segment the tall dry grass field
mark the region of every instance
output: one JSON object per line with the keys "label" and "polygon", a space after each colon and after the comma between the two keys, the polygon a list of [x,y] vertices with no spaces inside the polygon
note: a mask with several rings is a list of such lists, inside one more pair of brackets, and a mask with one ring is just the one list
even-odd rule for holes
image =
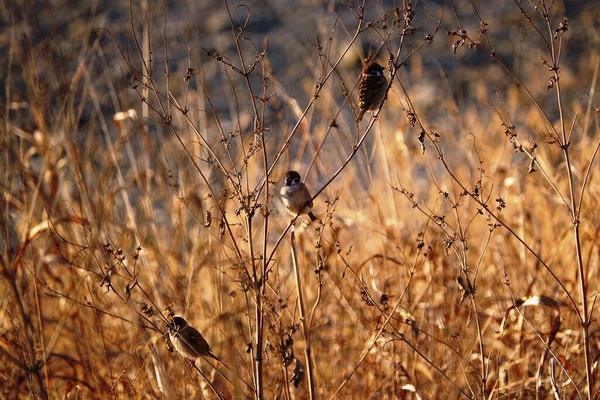
{"label": "tall dry grass field", "polygon": [[[0,156],[0,395],[2,399],[176,398],[337,399],[453,399],[598,398],[599,341],[597,303],[600,258],[599,87],[600,58],[599,9],[593,2],[517,1],[488,2],[388,1],[336,2],[294,1],[231,1],[191,2],[2,2],[0,13],[4,28],[0,36],[3,87]],[[390,85],[381,110],[355,124],[360,70],[369,57],[385,66]],[[180,315],[201,332],[221,361],[198,359],[194,366],[173,350],[168,333],[174,315]],[[312,193],[318,221],[287,215],[278,196],[286,172],[297,169]]]}

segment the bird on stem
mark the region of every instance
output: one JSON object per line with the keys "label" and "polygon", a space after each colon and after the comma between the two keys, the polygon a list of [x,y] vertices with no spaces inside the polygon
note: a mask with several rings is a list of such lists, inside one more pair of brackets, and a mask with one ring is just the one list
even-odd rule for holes
{"label": "bird on stem", "polygon": [[295,217],[301,214],[307,214],[311,221],[315,221],[317,218],[312,210],[313,204],[312,197],[306,185],[301,181],[301,177],[297,171],[291,170],[286,173],[285,184],[280,191],[282,201],[287,212],[294,217]]}
{"label": "bird on stem", "polygon": [[198,357],[210,357],[218,361],[221,361],[217,356],[213,354],[208,343],[198,331],[187,323],[187,322],[183,317],[175,316],[169,329],[169,338],[175,349],[179,353],[183,356],[193,365]]}
{"label": "bird on stem", "polygon": [[388,80],[382,72],[386,69],[376,62],[370,62],[365,65],[362,71],[360,84],[359,87],[359,113],[356,119],[356,123],[360,122],[367,111],[374,112],[380,107],[385,98]]}

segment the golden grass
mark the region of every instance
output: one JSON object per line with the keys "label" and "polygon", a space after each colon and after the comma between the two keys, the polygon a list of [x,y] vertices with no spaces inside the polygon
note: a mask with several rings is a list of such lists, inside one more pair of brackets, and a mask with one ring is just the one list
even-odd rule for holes
{"label": "golden grass", "polygon": [[[494,20],[484,36],[469,12],[459,6],[456,17],[470,26],[464,44],[452,55],[453,36],[443,36],[457,23],[444,15],[441,25],[417,6],[416,35],[402,34],[403,22],[392,23],[393,10],[372,6],[366,14],[373,26],[353,36],[359,8],[341,8],[340,19],[316,18],[321,46],[319,54],[299,38],[282,37],[302,60],[294,64],[277,52],[277,37],[264,54],[263,36],[246,27],[237,43],[228,26],[201,38],[171,20],[163,33],[164,14],[158,12],[147,19],[133,6],[131,26],[111,23],[100,10],[91,20],[103,20],[107,29],[99,31],[73,20],[34,19],[26,4],[1,9],[13,24],[2,39],[7,69],[1,160],[2,223],[0,291],[0,389],[2,398],[216,398],[215,390],[224,398],[466,398],[595,397],[598,329],[595,320],[595,295],[598,282],[599,183],[595,150],[600,142],[595,91],[599,57],[593,49],[578,53],[581,43],[562,42],[562,51],[577,54],[579,65],[566,62],[560,71],[560,90],[546,88],[552,72],[539,59],[551,61],[540,40],[551,40],[545,30],[533,41],[515,42],[515,31],[547,28],[535,9],[525,8],[533,21],[530,25],[514,5],[509,18]],[[388,52],[404,60],[376,123],[353,125],[360,42],[381,43],[380,59],[385,62]],[[223,363],[198,362],[196,370],[169,348],[165,335],[172,314],[184,315],[204,336]],[[320,222],[307,226],[300,217],[293,228],[276,195],[287,169],[298,169],[313,193]],[[142,26],[150,27],[153,52],[152,80],[144,66]],[[247,9],[229,6],[237,33]],[[556,6],[549,10],[551,29],[559,27],[563,11]],[[584,17],[572,35],[581,40],[593,38],[581,34],[591,22]],[[579,247],[569,210],[575,197]],[[587,291],[583,299],[589,315],[582,317],[581,282]],[[298,283],[306,306],[301,316],[297,293]],[[214,12],[228,20],[225,5],[217,4]],[[240,57],[255,70],[243,76]],[[432,45],[422,41],[438,25]],[[559,146],[563,131],[569,135],[569,146]],[[551,48],[556,50],[564,32],[558,31]],[[488,56],[489,47],[500,50],[497,59]],[[59,32],[41,40],[52,26]],[[297,266],[292,262],[292,230]],[[387,11],[386,29],[378,20]],[[479,39],[479,50],[467,47]],[[59,4],[52,11],[67,13]]]}

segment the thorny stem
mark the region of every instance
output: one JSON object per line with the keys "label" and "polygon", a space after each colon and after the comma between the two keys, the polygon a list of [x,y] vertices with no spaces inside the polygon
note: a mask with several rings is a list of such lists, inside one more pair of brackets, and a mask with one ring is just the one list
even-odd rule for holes
{"label": "thorny stem", "polygon": [[303,289],[301,283],[299,268],[296,255],[295,246],[295,234],[293,229],[290,234],[291,252],[292,262],[295,274],[297,292],[299,309],[299,317],[302,328],[302,332],[305,340],[305,353],[308,376],[308,384],[310,399],[312,400],[316,398],[315,387],[315,383],[313,373],[314,367],[313,367],[308,328],[306,319],[305,306],[303,295]]}
{"label": "thorny stem", "polygon": [[483,337],[481,323],[478,311],[474,293],[472,293],[470,297],[471,297],[471,303],[474,310],[474,316],[477,327],[477,331],[478,337],[481,367],[481,389],[484,397],[487,397],[488,393],[487,384],[487,368]]}
{"label": "thorny stem", "polygon": [[[253,362],[255,365],[254,373],[255,393],[255,399],[262,399],[264,395],[263,390],[263,357],[262,353],[263,349],[264,317],[262,303],[262,298],[264,294],[264,289],[266,285],[264,272],[266,271],[265,265],[263,260],[263,275],[258,277],[253,242],[252,223],[253,213],[247,214],[246,226],[250,258],[250,262],[252,269],[252,283],[255,295],[254,310],[256,324],[254,333],[255,337],[255,345],[251,347],[251,353]],[[258,121],[258,112],[255,97],[251,85],[249,81],[247,68],[240,44],[240,39],[236,32],[236,28],[230,10],[228,0],[224,2],[228,15],[236,49],[240,60],[241,73],[245,78],[254,112],[255,121]],[[250,204],[244,204],[246,210],[250,210]],[[264,135],[260,134],[263,139],[263,153],[264,151]]]}
{"label": "thorny stem", "polygon": [[[258,268],[255,263],[252,228],[252,220],[257,206],[250,204],[245,205],[248,211],[247,216],[247,233],[253,277],[253,282],[256,291],[255,304],[255,310],[256,326],[255,337],[256,345],[252,347],[255,352],[253,359],[256,364],[255,376],[256,398],[259,399],[263,398],[263,375],[262,371],[263,365],[262,359],[264,327],[264,317],[262,304],[262,300],[265,294],[268,269],[268,263],[265,256],[268,239],[268,213],[264,219],[264,224],[263,253],[261,265],[262,270],[259,277],[257,273]],[[240,61],[240,70],[246,84],[253,110],[254,120],[254,130],[255,138],[258,137],[261,142],[261,146],[263,158],[263,162],[266,198],[269,199],[269,189],[268,180],[269,172],[267,171],[268,161],[266,145],[262,123],[263,118],[259,116],[256,100],[249,76],[251,71],[248,70],[240,44],[239,36],[236,33],[233,18],[229,7],[228,0],[224,2],[226,8],[231,26],[232,32],[235,38],[235,45]],[[260,57],[262,58],[266,52],[266,46]],[[263,87],[266,96],[266,82]],[[263,65],[263,77],[264,75],[264,63]]]}
{"label": "thorny stem", "polygon": [[587,291],[582,253],[580,233],[580,208],[578,208],[571,165],[572,165],[569,149],[570,145],[570,141],[567,137],[567,131],[565,125],[565,118],[563,112],[559,75],[559,67],[560,51],[562,43],[562,33],[558,42],[558,54],[556,54],[556,46],[554,40],[554,35],[548,23],[549,34],[552,52],[551,52],[555,82],[554,86],[556,94],[559,114],[562,143],[561,148],[564,154],[567,174],[568,178],[571,212],[577,261],[579,286],[581,302],[581,312],[580,317],[581,321],[584,345],[584,357],[586,369],[588,398],[591,398],[593,387],[593,376],[591,368],[590,341],[589,328],[590,322],[588,312]]}

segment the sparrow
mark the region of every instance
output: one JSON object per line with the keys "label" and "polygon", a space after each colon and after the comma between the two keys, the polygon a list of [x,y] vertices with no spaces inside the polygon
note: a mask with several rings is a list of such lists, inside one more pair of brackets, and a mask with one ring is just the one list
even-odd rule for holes
{"label": "sparrow", "polygon": [[291,170],[286,173],[285,184],[280,190],[280,194],[285,208],[288,213],[294,217],[300,214],[307,214],[311,221],[315,221],[317,218],[312,210],[313,204],[312,197],[308,189],[305,184],[301,182],[301,177],[298,172]]}
{"label": "sparrow", "polygon": [[179,353],[187,359],[193,364],[197,358],[207,356],[219,361],[221,360],[213,354],[208,343],[198,331],[187,323],[185,319],[177,315],[173,320],[172,324],[169,328],[169,338],[175,349]]}
{"label": "sparrow", "polygon": [[356,119],[357,123],[361,121],[366,111],[376,111],[384,100],[386,95],[387,80],[383,73],[385,68],[374,62],[366,64],[362,70],[361,79],[359,87],[359,114]]}

